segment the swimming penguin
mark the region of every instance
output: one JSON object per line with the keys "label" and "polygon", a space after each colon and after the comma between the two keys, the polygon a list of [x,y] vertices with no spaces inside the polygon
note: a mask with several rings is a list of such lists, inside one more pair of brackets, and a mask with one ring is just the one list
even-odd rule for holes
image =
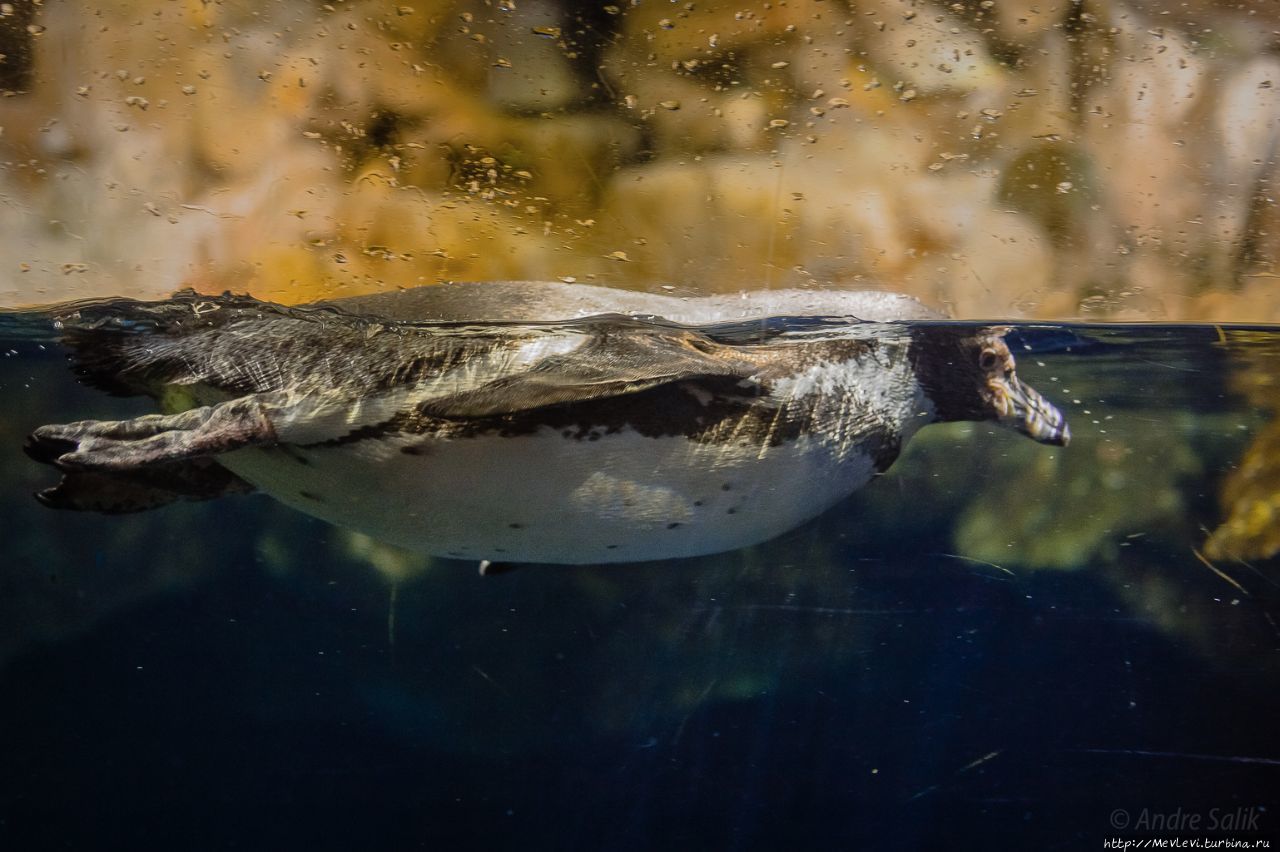
{"label": "swimming penguin", "polygon": [[1045,444],[1066,445],[1070,434],[1061,412],[1017,378],[1002,327],[977,328],[936,322],[938,315],[908,297],[882,293],[785,291],[686,299],[576,285],[510,282],[446,285],[290,308],[240,296],[206,297],[188,291],[159,302],[116,300],[69,306],[57,316],[79,376],[112,394],[152,395],[164,412],[123,421],[89,421],[39,427],[27,440],[27,454],[62,471],[63,481],[36,496],[50,507],[121,512],[256,488],[305,513],[420,552],[491,563],[612,563],[704,555],[762,542],[813,518],[887,469],[916,430],[932,422],[997,421]]}

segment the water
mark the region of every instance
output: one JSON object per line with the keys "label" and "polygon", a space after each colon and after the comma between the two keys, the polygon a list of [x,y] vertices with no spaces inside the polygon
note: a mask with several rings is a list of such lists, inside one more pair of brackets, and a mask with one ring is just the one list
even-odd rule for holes
{"label": "water", "polygon": [[[1267,838],[1280,843],[1280,560],[1206,557],[1206,537],[1228,514],[1219,497],[1229,476],[1251,452],[1276,415],[1280,330],[1191,326],[1023,327],[1014,332],[1021,376],[1065,410],[1075,438],[1067,449],[1044,447],[987,424],[926,428],[888,474],[813,523],[757,548],[704,559],[591,569],[534,567],[482,579],[471,564],[407,557],[252,495],[115,517],[47,511],[30,498],[52,475],[19,452],[23,435],[42,423],[136,415],[149,406],[77,387],[46,327],[27,316],[0,320],[0,508],[7,520],[0,555],[0,841],[7,848],[671,848],[1100,848],[1107,837]],[[1177,811],[1200,817],[1199,832],[1136,831],[1135,824]],[[1253,814],[1257,830],[1207,831],[1233,813]]]}

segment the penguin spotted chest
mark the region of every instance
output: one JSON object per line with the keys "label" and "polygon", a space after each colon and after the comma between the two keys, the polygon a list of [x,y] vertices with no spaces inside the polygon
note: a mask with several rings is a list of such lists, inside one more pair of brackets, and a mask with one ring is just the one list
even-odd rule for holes
{"label": "penguin spotted chest", "polygon": [[28,453],[62,471],[63,482],[39,495],[49,506],[110,510],[110,484],[129,487],[132,509],[210,495],[175,486],[156,474],[200,463],[315,516],[395,544],[443,556],[511,562],[600,563],[692,556],[732,549],[774,537],[814,517],[888,467],[912,433],[931,421],[995,419],[1041,442],[1063,444],[1069,435],[1060,413],[1017,378],[1000,330],[851,321],[810,327],[683,326],[613,315],[556,322],[405,323],[326,310],[287,309],[245,298],[179,296],[159,303],[117,302],[85,308],[62,318],[77,367],[86,381],[111,390],[165,397],[176,387],[188,389],[191,409],[119,422],[88,421],[40,428],[28,439]]}

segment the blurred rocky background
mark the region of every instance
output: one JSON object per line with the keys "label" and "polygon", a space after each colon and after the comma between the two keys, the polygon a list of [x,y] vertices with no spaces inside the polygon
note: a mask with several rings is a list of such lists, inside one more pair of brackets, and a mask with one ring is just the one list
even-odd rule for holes
{"label": "blurred rocky background", "polygon": [[788,286],[879,287],[909,292],[960,317],[1276,321],[1280,213],[1275,202],[1280,113],[1280,6],[1268,0],[788,0],[569,3],[565,0],[407,0],[397,2],[174,0],[14,0],[0,7],[0,304],[13,307],[102,294],[162,295],[181,287],[241,291],[288,302],[455,279],[558,278],[644,288],[666,285],[693,292]]}

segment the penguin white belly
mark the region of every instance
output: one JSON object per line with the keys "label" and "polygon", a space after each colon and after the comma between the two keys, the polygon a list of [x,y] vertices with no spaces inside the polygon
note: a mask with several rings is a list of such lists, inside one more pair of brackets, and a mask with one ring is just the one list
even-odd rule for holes
{"label": "penguin white belly", "polygon": [[855,451],[838,459],[824,442],[805,436],[773,446],[700,443],[683,437],[648,437],[629,429],[591,439],[564,436],[559,430],[545,427],[529,435],[457,437],[389,436],[329,447],[246,449],[219,457],[222,464],[266,493],[303,512],[410,549],[453,558],[514,562],[599,563],[666,559],[726,551],[773,538],[815,516],[869,481],[875,470],[870,456]]}

